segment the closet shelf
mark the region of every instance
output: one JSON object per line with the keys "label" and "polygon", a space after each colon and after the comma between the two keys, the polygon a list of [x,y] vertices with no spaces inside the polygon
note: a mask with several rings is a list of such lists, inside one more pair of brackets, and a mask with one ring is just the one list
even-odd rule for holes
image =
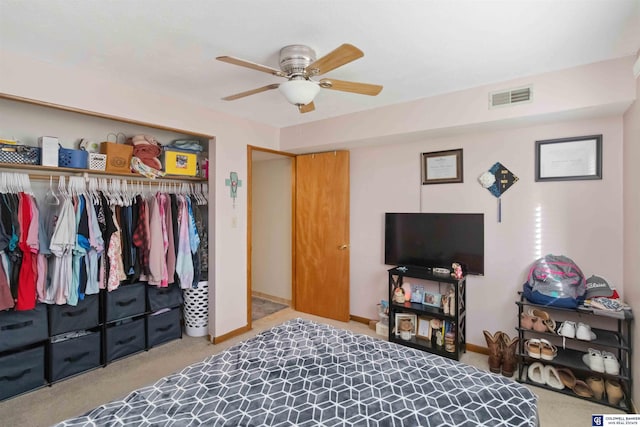
{"label": "closet shelf", "polygon": [[[21,164],[7,163],[0,163],[0,169],[13,169],[28,173],[31,175],[38,172],[44,172],[40,175],[47,178],[51,175],[57,175],[63,173],[80,175],[84,174],[100,176],[117,176],[144,180],[155,181],[142,175],[134,173],[118,172],[111,172],[89,169],[70,168],[49,166]],[[155,180],[173,180],[199,182],[207,182],[208,178],[178,175],[166,175]]]}

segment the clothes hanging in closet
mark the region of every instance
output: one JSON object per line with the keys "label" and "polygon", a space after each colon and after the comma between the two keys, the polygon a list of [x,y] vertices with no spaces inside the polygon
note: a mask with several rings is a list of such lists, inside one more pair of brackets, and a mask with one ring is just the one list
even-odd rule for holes
{"label": "clothes hanging in closet", "polygon": [[39,212],[34,198],[30,195],[23,192],[16,193],[0,193],[0,256],[2,260],[0,268],[0,309],[14,308],[18,310],[30,310],[35,308],[37,296],[36,282],[38,277],[37,260],[39,245],[38,233],[39,227]]}

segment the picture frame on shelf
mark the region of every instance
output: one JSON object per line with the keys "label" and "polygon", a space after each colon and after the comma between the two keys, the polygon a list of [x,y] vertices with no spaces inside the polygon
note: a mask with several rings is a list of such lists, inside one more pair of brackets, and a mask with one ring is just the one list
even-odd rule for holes
{"label": "picture frame on shelf", "polygon": [[412,323],[411,336],[415,336],[417,329],[417,315],[410,313],[395,313],[395,325],[394,332],[398,337],[400,334],[399,326],[401,321],[406,320],[410,320]]}
{"label": "picture frame on shelf", "polygon": [[410,302],[417,303],[422,303],[424,291],[424,287],[422,286],[414,286],[412,290],[410,298]]}
{"label": "picture frame on shelf", "polygon": [[428,306],[438,308],[442,307],[441,306],[441,301],[442,295],[438,293],[434,293],[425,291],[423,294],[423,299],[422,304]]}
{"label": "picture frame on shelf", "polygon": [[535,182],[554,181],[585,180],[602,179],[602,135],[595,135],[535,141]]}
{"label": "picture frame on shelf", "polygon": [[422,170],[422,185],[448,183],[463,183],[463,149],[455,149],[453,150],[440,151],[434,152],[422,153],[422,160],[421,164]]}
{"label": "picture frame on shelf", "polygon": [[424,316],[418,316],[418,322],[416,334],[416,338],[421,338],[427,340],[431,340],[431,335],[432,331],[431,326],[431,318]]}

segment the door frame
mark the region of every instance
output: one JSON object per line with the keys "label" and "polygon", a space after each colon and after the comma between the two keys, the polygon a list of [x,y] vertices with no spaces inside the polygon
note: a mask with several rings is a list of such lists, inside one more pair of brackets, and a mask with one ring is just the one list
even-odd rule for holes
{"label": "door frame", "polygon": [[247,325],[250,330],[252,327],[252,214],[252,174],[253,152],[256,151],[283,156],[291,158],[291,195],[292,199],[291,236],[292,241],[291,250],[292,263],[291,290],[291,307],[295,308],[296,295],[295,276],[295,216],[296,212],[295,201],[296,167],[296,154],[255,146],[247,145],[247,245],[247,281]]}

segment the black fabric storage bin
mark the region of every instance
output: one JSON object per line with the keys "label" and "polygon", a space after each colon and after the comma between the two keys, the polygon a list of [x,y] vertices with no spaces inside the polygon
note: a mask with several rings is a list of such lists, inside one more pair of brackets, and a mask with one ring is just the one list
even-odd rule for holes
{"label": "black fabric storage bin", "polygon": [[50,335],[52,336],[75,330],[89,329],[99,325],[99,300],[98,295],[88,295],[82,300],[78,301],[77,306],[63,305],[48,305]]}
{"label": "black fabric storage bin", "polygon": [[48,339],[48,332],[47,311],[44,304],[38,304],[34,310],[24,311],[4,311],[0,312],[0,352],[17,348]]}
{"label": "black fabric storage bin", "polygon": [[56,381],[69,376],[92,369],[96,367],[100,366],[101,344],[101,334],[98,330],[87,335],[50,344],[49,353],[49,367],[48,374],[50,382]]}
{"label": "black fabric storage bin", "polygon": [[105,292],[105,314],[106,322],[131,317],[145,313],[145,307],[146,283],[137,283],[129,285],[123,285],[111,292]]}
{"label": "black fabric storage bin", "polygon": [[150,311],[154,312],[164,308],[170,308],[180,306],[183,302],[182,290],[178,285],[174,284],[164,288],[162,288],[155,286],[147,286],[147,306]]}
{"label": "black fabric storage bin", "polygon": [[0,357],[0,401],[40,387],[45,384],[44,363],[44,346],[40,346],[32,349]]}
{"label": "black fabric storage bin", "polygon": [[141,318],[134,321],[124,323],[120,325],[107,328],[106,333],[106,361],[109,362],[119,358],[145,349],[145,319]]}
{"label": "black fabric storage bin", "polygon": [[152,347],[165,342],[180,338],[182,334],[182,329],[180,321],[180,308],[175,308],[170,311],[155,315],[151,315],[147,316],[147,338],[148,348]]}

